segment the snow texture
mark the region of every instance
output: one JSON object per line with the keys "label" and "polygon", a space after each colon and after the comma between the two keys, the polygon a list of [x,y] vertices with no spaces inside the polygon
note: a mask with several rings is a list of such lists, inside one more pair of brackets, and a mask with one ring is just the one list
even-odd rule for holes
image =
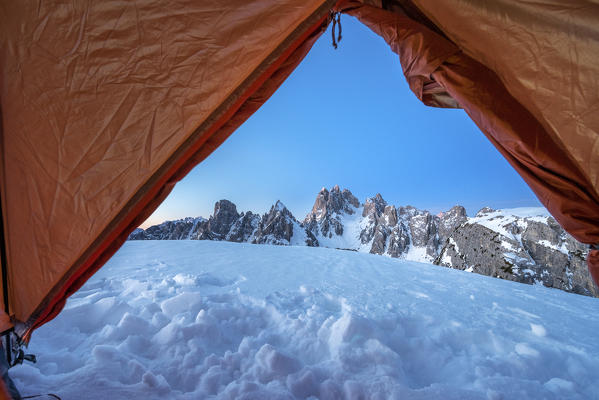
{"label": "snow texture", "polygon": [[184,240],[180,241],[130,241],[71,299],[58,317],[35,332],[29,350],[38,355],[38,365],[27,364],[13,368],[11,374],[24,395],[54,391],[65,400],[74,399],[488,399],[599,399],[599,347],[596,334],[599,330],[599,300],[538,286],[529,286],[436,266],[367,254],[322,248],[273,246]]}
{"label": "snow texture", "polygon": [[[474,218],[469,218],[467,222],[469,224],[479,224],[504,236],[518,240],[520,238],[508,231],[506,227],[513,223],[525,224],[525,222],[519,219],[525,218],[531,221],[546,223],[551,214],[543,207],[523,207],[521,208],[515,208],[498,210],[494,210],[490,212],[483,213],[479,212]],[[523,225],[524,229],[527,226]]]}

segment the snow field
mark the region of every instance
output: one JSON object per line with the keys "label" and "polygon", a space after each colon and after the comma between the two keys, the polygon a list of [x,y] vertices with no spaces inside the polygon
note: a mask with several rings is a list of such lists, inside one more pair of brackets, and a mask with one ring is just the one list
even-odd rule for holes
{"label": "snow field", "polygon": [[599,300],[537,286],[529,286],[440,267],[365,254],[321,248],[268,246],[204,241],[128,241],[112,260],[70,299],[61,315],[35,332],[29,350],[38,355],[38,365],[26,364],[10,370],[22,394],[53,392],[66,399],[304,399],[599,399],[599,346],[596,342],[599,325]]}
{"label": "snow field", "polygon": [[[546,223],[547,219],[551,216],[547,210],[543,207],[523,207],[509,209],[495,210],[478,217],[469,218],[467,224],[479,224],[506,237],[511,238],[517,241],[521,240],[519,236],[511,233],[505,228],[512,223],[518,223],[522,229],[526,229],[526,222],[521,220],[519,222],[516,218],[527,218],[532,221]],[[503,246],[509,249],[511,245],[504,241]]]}

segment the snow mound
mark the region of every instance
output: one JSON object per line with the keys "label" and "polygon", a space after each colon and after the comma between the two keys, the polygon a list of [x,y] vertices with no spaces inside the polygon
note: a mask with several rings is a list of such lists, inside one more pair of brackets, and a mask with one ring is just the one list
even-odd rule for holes
{"label": "snow mound", "polygon": [[322,248],[265,246],[204,241],[143,241],[126,243],[113,259],[70,299],[61,315],[35,332],[29,350],[37,354],[40,362],[16,367],[10,372],[23,394],[56,392],[64,399],[317,399],[599,399],[599,347],[595,338],[599,327],[599,300],[536,286],[527,286],[445,268],[364,254]]}

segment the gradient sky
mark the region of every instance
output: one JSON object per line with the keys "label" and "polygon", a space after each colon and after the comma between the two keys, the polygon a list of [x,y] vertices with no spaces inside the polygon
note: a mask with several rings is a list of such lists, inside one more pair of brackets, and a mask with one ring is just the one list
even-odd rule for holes
{"label": "gradient sky", "polygon": [[330,31],[323,35],[302,63],[272,97],[218,149],[177,185],[169,197],[141,227],[146,227],[159,222],[191,216],[210,216],[217,199],[230,199],[240,211],[266,212],[279,198],[298,219],[302,219],[311,208],[317,193],[323,187],[330,188],[336,184],[349,189],[362,201],[379,192],[390,205],[410,205],[436,213],[461,203],[471,216],[482,207],[505,208],[540,205],[533,193],[463,111],[425,107],[410,91],[403,76],[398,58],[382,39],[351,17],[342,15],[343,38],[337,50],[332,48]]}

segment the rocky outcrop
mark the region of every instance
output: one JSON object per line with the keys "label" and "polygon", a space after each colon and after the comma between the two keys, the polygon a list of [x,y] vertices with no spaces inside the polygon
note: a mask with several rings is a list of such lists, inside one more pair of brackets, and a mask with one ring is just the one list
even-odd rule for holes
{"label": "rocky outcrop", "polygon": [[162,224],[152,226],[144,230],[138,228],[129,236],[129,240],[172,240],[193,239],[198,228],[203,225],[207,225],[208,221],[201,217],[193,218],[189,217],[180,220],[163,222]]}
{"label": "rocky outcrop", "polygon": [[239,217],[231,226],[229,230],[225,236],[225,241],[238,242],[250,242],[255,235],[256,229],[257,231],[261,219],[259,215],[248,211],[245,213],[241,213]]}
{"label": "rocky outcrop", "polygon": [[204,240],[222,240],[260,244],[320,246],[367,252],[422,262],[429,262],[448,267],[529,284],[539,284],[584,295],[599,296],[599,290],[594,284],[587,270],[585,261],[588,247],[578,242],[568,234],[542,209],[495,210],[485,207],[472,218],[468,217],[464,208],[458,205],[445,212],[434,215],[427,211],[408,206],[397,207],[386,202],[380,194],[367,198],[363,204],[348,190],[335,186],[329,191],[324,187],[318,194],[311,210],[300,223],[279,200],[262,216],[250,212],[238,213],[235,205],[227,200],[217,201],[211,218],[188,218],[176,221],[168,221],[144,230],[138,229],[129,236],[131,240],[195,239]]}
{"label": "rocky outcrop", "polygon": [[387,251],[387,254],[392,257],[397,258],[407,253],[409,249],[410,243],[410,234],[405,224],[401,220],[392,230],[389,237],[389,243]]}
{"label": "rocky outcrop", "polygon": [[220,240],[224,239],[229,232],[233,224],[238,220],[240,216],[237,212],[236,206],[228,200],[221,200],[216,202],[213,215],[209,218],[208,229],[211,233],[217,236],[216,239]]}
{"label": "rocky outcrop", "polygon": [[421,212],[409,219],[409,226],[412,236],[412,243],[414,247],[425,248],[426,254],[433,259],[437,255],[440,242],[437,230],[438,226],[438,220],[432,216],[429,212]]}
{"label": "rocky outcrop", "polygon": [[[502,237],[496,232],[481,225],[475,224],[466,224],[455,231],[441,251],[440,257],[434,262],[436,264],[467,271],[510,280],[518,280],[516,276],[521,276],[521,282],[533,283],[533,275],[524,273],[520,275],[518,270],[514,270],[513,259],[520,259],[520,266],[531,265],[530,257],[523,251],[512,252],[517,248],[517,242]],[[507,251],[514,257],[507,258],[503,257]],[[523,268],[524,272],[529,268]]]}
{"label": "rocky outcrop", "polygon": [[450,236],[435,263],[445,266],[523,283],[539,283],[545,286],[585,295],[599,296],[599,291],[588,273],[585,260],[588,248],[575,240],[561,228],[553,218],[545,215],[515,215],[486,208],[478,212],[476,216],[459,226]]}
{"label": "rocky outcrop", "polygon": [[342,192],[337,184],[329,192],[326,188],[322,188],[318,194],[311,212],[305,217],[303,224],[310,233],[331,238],[334,235],[343,235],[343,225],[339,216],[344,214],[351,215],[355,213],[360,204],[357,198],[353,196],[349,190],[345,189]]}
{"label": "rocky outcrop", "polygon": [[456,228],[462,225],[468,219],[465,208],[461,206],[457,205],[453,207],[448,211],[440,213],[437,218],[439,218],[437,228],[438,232],[439,240],[441,244],[445,244],[450,236],[452,235]]}
{"label": "rocky outcrop", "polygon": [[367,198],[363,206],[362,217],[366,220],[360,233],[360,238],[361,244],[366,245],[370,244],[370,253],[377,254],[383,254],[385,250],[386,238],[389,233],[389,227],[385,222],[383,217],[387,204],[379,193],[375,197]]}
{"label": "rocky outcrop", "polygon": [[294,225],[298,223],[289,210],[278,200],[275,205],[273,205],[268,213],[263,216],[258,226],[258,228],[252,243],[259,244],[266,244],[287,245],[291,244],[291,239],[294,233]]}

